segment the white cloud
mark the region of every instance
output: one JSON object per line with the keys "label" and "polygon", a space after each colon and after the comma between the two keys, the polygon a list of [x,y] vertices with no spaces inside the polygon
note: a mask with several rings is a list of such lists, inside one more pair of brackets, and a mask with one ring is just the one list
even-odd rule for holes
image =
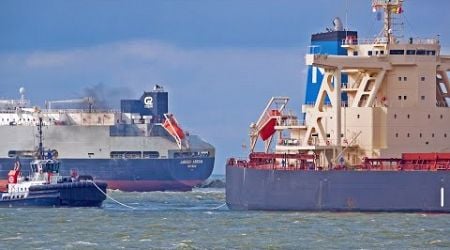
{"label": "white cloud", "polygon": [[0,84],[2,88],[0,96],[14,97],[19,87],[23,84],[27,89],[27,93],[33,101],[42,103],[44,99],[54,99],[69,98],[81,95],[85,88],[100,83],[107,87],[124,90],[126,87],[127,98],[139,97],[144,90],[150,90],[155,82],[164,86],[170,91],[169,109],[177,115],[179,121],[192,132],[205,138],[217,147],[219,156],[217,164],[218,168],[223,170],[224,157],[242,152],[242,142],[247,141],[248,127],[249,123],[257,118],[271,96],[291,96],[293,104],[289,108],[299,112],[304,83],[306,79],[304,61],[303,48],[274,49],[270,48],[215,48],[201,49],[183,48],[156,41],[138,40],[63,51],[40,51],[28,53],[6,54],[0,55]]}

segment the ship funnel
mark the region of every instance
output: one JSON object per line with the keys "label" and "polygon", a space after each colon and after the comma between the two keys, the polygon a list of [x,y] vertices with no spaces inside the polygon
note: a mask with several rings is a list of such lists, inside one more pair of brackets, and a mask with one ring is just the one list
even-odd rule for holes
{"label": "ship funnel", "polygon": [[341,20],[339,17],[335,17],[335,19],[333,21],[333,27],[334,31],[342,31],[344,30],[342,21]]}

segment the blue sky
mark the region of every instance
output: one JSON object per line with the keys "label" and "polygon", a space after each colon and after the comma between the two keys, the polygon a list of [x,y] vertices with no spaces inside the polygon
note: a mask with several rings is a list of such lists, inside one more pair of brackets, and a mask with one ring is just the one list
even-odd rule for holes
{"label": "blue sky", "polygon": [[[264,1],[226,0],[165,0],[141,1],[137,0],[119,1],[110,0],[98,1],[89,0],[69,1],[15,1],[1,0],[0,5],[0,98],[14,98],[18,96],[18,87],[25,86],[28,98],[40,106],[47,99],[58,99],[79,97],[85,93],[87,88],[96,88],[113,103],[118,104],[120,98],[139,97],[144,90],[150,90],[156,82],[169,90],[170,108],[185,129],[202,137],[217,147],[217,159],[215,173],[224,173],[225,157],[244,155],[241,145],[248,142],[248,125],[257,118],[271,96],[291,96],[290,109],[299,112],[303,96],[305,76],[304,56],[312,33],[320,32],[331,26],[334,17],[339,16],[344,21],[347,12],[349,29],[358,31],[361,38],[373,37],[380,31],[381,23],[371,11],[369,0]],[[410,0],[405,3],[405,37],[435,37],[439,34],[444,51],[450,52],[450,21],[447,17],[450,1],[440,0],[428,1]]]}

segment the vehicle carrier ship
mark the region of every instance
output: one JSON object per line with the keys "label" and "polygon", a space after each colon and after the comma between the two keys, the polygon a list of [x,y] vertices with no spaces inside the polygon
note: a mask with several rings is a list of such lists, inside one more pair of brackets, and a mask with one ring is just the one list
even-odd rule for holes
{"label": "vehicle carrier ship", "polygon": [[[43,109],[30,106],[24,95],[24,88],[20,90],[21,98],[17,100],[0,100],[0,107],[0,178],[4,178],[18,156],[21,162],[28,165],[37,151],[35,147],[37,138],[35,136],[39,117],[43,118],[46,147],[57,149],[53,154],[62,162],[60,172],[63,176],[75,171],[80,175],[91,175],[95,180],[107,182],[108,188],[126,191],[188,191],[208,178],[213,170],[215,155],[214,147],[196,135],[190,134],[182,129],[173,115],[168,113],[168,93],[160,86],[156,85],[152,91],[144,92],[140,99],[132,100],[121,100],[120,111],[102,110],[95,108],[95,100],[88,98],[69,100],[48,101]],[[7,179],[0,179],[0,188],[6,189]]]}
{"label": "vehicle carrier ship", "polygon": [[[250,154],[248,159],[229,158],[226,165],[226,201],[229,209],[246,210],[350,211],[450,212],[450,90],[448,74],[450,70],[450,56],[441,54],[439,38],[428,39],[408,38],[404,41],[396,32],[395,25],[402,13],[404,0],[373,0],[372,4],[373,10],[385,15],[382,33],[374,39],[358,39],[356,32],[343,29],[341,21],[335,19],[335,28],[312,36],[311,50],[306,56],[308,75],[305,101],[300,119],[286,108],[289,97],[273,97],[257,122],[250,125]],[[265,151],[256,152],[255,148],[260,137]]]}

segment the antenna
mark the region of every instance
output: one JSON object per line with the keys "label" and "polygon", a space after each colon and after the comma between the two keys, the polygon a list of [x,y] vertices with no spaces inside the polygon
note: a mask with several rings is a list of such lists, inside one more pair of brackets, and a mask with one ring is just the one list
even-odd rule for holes
{"label": "antenna", "polygon": [[404,0],[388,0],[390,1],[382,0],[372,0],[372,7],[374,12],[378,11],[379,10],[383,10],[384,12],[384,20],[383,35],[386,40],[387,44],[395,43],[395,37],[393,34],[393,28],[392,30],[394,15],[403,13],[403,4]]}
{"label": "antenna", "polygon": [[41,116],[39,118],[38,130],[39,136],[38,154],[38,159],[40,160],[44,159],[43,139],[42,131],[43,121],[43,120]]}
{"label": "antenna", "polygon": [[345,16],[345,30],[347,33],[348,29],[348,1],[350,0],[346,0]]}

